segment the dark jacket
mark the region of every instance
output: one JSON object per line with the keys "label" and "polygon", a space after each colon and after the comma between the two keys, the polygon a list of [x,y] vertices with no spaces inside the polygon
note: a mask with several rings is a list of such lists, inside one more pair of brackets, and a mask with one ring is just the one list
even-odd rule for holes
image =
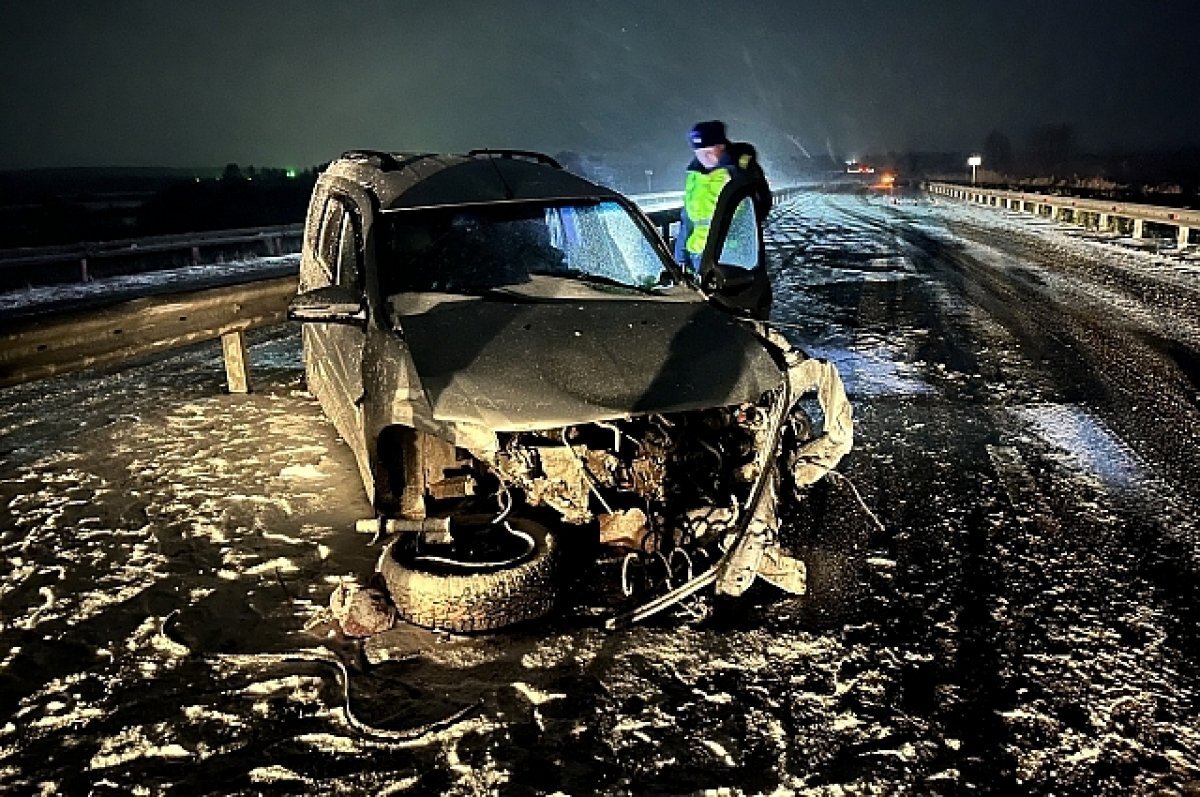
{"label": "dark jacket", "polygon": [[[754,196],[755,207],[760,225],[765,222],[766,217],[772,206],[772,197],[770,188],[764,172],[758,159],[756,150],[751,144],[744,142],[734,142],[729,145],[726,151],[741,173],[754,179],[758,184]],[[737,176],[735,172],[730,176]]]}

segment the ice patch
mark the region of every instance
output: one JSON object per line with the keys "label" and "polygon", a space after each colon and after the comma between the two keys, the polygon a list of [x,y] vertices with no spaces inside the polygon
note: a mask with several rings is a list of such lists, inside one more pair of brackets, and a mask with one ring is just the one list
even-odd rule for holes
{"label": "ice patch", "polygon": [[303,362],[302,349],[299,335],[277,339],[252,345],[249,352],[252,367],[281,368],[291,370],[302,370],[304,366]]}
{"label": "ice patch", "polygon": [[933,388],[921,379],[913,365],[895,359],[890,352],[881,347],[862,349],[810,347],[808,351],[812,356],[827,359],[836,365],[848,392],[860,396],[926,395],[933,392]]}
{"label": "ice patch", "polygon": [[702,744],[711,752],[716,759],[726,766],[733,767],[736,763],[723,745],[715,741],[709,740],[702,740]]}
{"label": "ice patch", "polygon": [[294,573],[300,570],[292,560],[282,557],[278,557],[245,569],[245,575],[259,575],[272,572],[281,573]]}
{"label": "ice patch", "polygon": [[89,764],[89,769],[93,770],[111,768],[141,758],[161,758],[174,759],[191,758],[195,754],[176,743],[169,743],[162,745],[155,744],[147,738],[140,728],[131,728],[110,739],[103,740],[99,750],[92,758]]}
{"label": "ice patch", "polygon": [[280,470],[280,477],[285,479],[294,480],[322,480],[327,476],[313,465],[289,465]]}
{"label": "ice patch", "polygon": [[1098,419],[1082,408],[1074,405],[1055,405],[1047,404],[1022,407],[1013,410],[1019,417],[1031,425],[1033,430],[1041,439],[1065,452],[1071,461],[1084,470],[1101,478],[1105,483],[1120,487],[1129,487],[1142,477],[1142,469],[1124,442],[1118,438]]}
{"label": "ice patch", "polygon": [[307,782],[305,778],[294,771],[285,767],[277,765],[259,767],[251,770],[248,775],[251,783],[274,784],[285,782]]}
{"label": "ice patch", "polygon": [[539,690],[527,683],[518,681],[513,684],[514,688],[519,692],[535,707],[554,700],[565,699],[568,695],[558,692],[550,693]]}

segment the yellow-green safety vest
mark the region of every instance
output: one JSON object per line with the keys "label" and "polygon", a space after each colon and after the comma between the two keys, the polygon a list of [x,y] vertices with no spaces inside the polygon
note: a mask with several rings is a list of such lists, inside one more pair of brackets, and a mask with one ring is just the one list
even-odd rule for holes
{"label": "yellow-green safety vest", "polygon": [[687,215],[694,226],[685,243],[686,250],[690,253],[698,255],[703,253],[707,239],[711,222],[721,190],[731,179],[729,169],[720,166],[707,173],[691,170],[687,172],[685,184],[684,205]]}

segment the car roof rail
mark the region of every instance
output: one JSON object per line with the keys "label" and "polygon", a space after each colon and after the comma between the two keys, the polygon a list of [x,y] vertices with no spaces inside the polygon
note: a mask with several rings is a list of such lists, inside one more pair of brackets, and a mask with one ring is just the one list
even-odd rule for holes
{"label": "car roof rail", "polygon": [[551,156],[536,151],[516,149],[500,149],[487,148],[470,150],[467,157],[498,157],[508,159],[517,159],[528,160],[562,170],[562,165]]}

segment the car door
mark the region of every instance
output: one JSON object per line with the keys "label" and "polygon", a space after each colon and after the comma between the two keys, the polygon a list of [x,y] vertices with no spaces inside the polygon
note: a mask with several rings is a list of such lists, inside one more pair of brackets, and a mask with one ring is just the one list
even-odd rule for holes
{"label": "car door", "polygon": [[[342,436],[357,452],[363,445],[361,404],[364,391],[362,372],[365,325],[341,323],[306,323],[303,329],[306,369],[310,389],[316,396]],[[352,201],[346,196],[331,192],[325,199],[312,249],[313,257],[305,270],[304,291],[337,285],[365,299],[362,274],[363,252],[360,218]]]}
{"label": "car door", "polygon": [[713,216],[705,249],[702,255],[700,272],[702,288],[717,304],[734,312],[764,319],[769,316],[772,299],[771,285],[767,271],[761,221],[758,216],[754,200],[758,182],[743,175],[729,182],[720,195]]}

